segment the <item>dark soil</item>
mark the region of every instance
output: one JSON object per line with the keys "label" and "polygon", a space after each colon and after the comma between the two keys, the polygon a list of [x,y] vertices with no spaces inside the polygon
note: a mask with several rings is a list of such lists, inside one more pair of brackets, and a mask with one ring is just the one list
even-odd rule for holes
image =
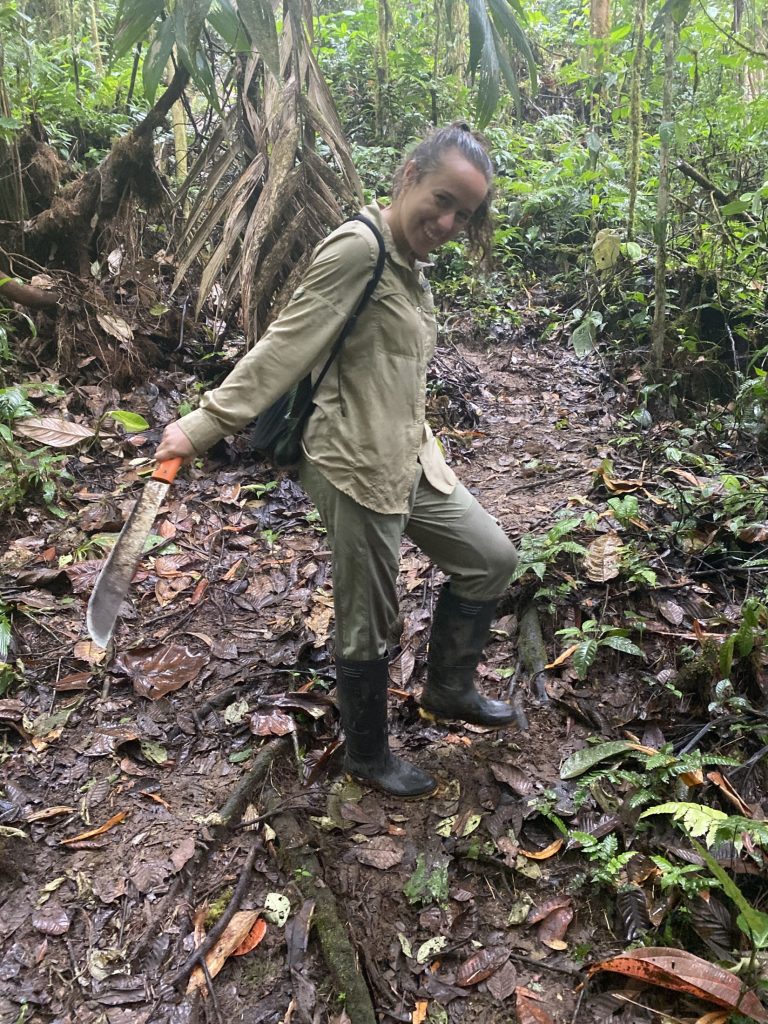
{"label": "dark soil", "polygon": [[[441,575],[409,544],[403,545],[400,632],[393,640],[390,716],[393,749],[437,774],[441,789],[432,799],[406,804],[354,784],[340,773],[333,689],[331,580],[328,551],[311,506],[290,476],[264,491],[274,477],[261,463],[209,459],[176,483],[156,527],[167,547],[141,564],[110,658],[87,644],[85,605],[100,564],[97,535],[118,530],[141,482],[128,447],[71,464],[78,479],[61,524],[39,511],[12,537],[1,565],[16,608],[13,655],[25,663],[25,684],[0,703],[5,762],[0,820],[25,834],[2,839],[0,1023],[143,1024],[191,1021],[362,1021],[322,958],[315,931],[309,931],[314,891],[330,890],[380,1021],[505,1022],[515,1019],[515,989],[523,986],[540,998],[540,1020],[563,1024],[654,1019],[649,1012],[610,996],[603,981],[585,987],[585,965],[626,948],[611,894],[584,885],[584,860],[563,845],[551,817],[574,818],[573,784],[560,781],[559,765],[593,733],[611,738],[673,724],[665,690],[652,690],[628,661],[606,663],[588,684],[578,684],[568,665],[548,673],[546,705],[536,701],[525,677],[514,677],[518,615],[527,591],[516,585],[502,605],[479,677],[488,695],[505,697],[513,680],[522,692],[529,730],[497,732],[425,721],[418,712],[430,617]],[[448,404],[469,396],[481,413],[475,425],[444,426],[441,436],[455,470],[513,537],[549,528],[556,510],[586,499],[618,415],[623,392],[597,360],[580,361],[563,348],[511,343],[487,351],[443,350],[438,358],[456,387],[447,389]],[[193,951],[195,927],[207,930],[226,905],[255,844],[255,859],[238,910],[261,909],[278,893],[291,905],[287,924],[270,912],[265,935],[252,952],[229,959],[213,982],[213,998],[185,995],[186,979],[169,991],[168,982]],[[250,794],[244,820],[268,816],[247,829],[217,816],[249,771],[260,748],[281,742],[283,751]],[[549,931],[529,915],[549,902],[568,927]],[[648,656],[660,672],[678,640],[652,639]],[[551,632],[564,624],[543,619],[550,660],[562,649]],[[606,584],[582,601],[608,602]]]}

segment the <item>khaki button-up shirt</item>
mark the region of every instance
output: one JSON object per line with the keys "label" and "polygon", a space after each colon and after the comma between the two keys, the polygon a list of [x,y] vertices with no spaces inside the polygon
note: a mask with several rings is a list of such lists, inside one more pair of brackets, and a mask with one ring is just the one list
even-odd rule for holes
{"label": "khaki button-up shirt", "polygon": [[[381,513],[406,513],[418,461],[432,487],[449,494],[457,482],[425,420],[426,370],[437,340],[431,291],[420,266],[412,267],[399,252],[376,204],[362,210],[382,231],[387,254],[381,280],[316,394],[315,408],[303,435],[304,454],[334,486],[365,507]],[[321,370],[340,331],[355,308],[373,273],[378,255],[377,242],[367,226],[352,220],[331,233],[316,249],[306,275],[284,310],[218,388],[204,394],[199,408],[178,422],[199,454],[223,436],[236,432],[266,409],[311,369],[314,377]]]}

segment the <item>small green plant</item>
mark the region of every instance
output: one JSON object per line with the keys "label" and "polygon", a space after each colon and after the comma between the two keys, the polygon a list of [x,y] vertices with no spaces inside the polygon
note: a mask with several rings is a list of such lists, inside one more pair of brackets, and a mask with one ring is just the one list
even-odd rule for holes
{"label": "small green plant", "polygon": [[589,878],[592,883],[598,886],[616,890],[626,882],[625,871],[627,865],[637,853],[633,851],[618,852],[619,841],[614,832],[600,839],[588,833],[575,830],[570,833],[572,839],[579,843],[582,853],[590,863]]}
{"label": "small green plant", "polygon": [[26,388],[18,385],[0,388],[0,510],[12,512],[29,493],[38,492],[52,514],[62,515],[62,511],[53,504],[58,484],[62,477],[68,476],[64,467],[67,456],[62,454],[52,454],[49,448],[42,448],[30,452],[20,446],[15,440],[12,427],[15,422],[35,414],[36,410],[29,401]]}
{"label": "small green plant", "polygon": [[703,890],[709,889],[712,879],[701,875],[701,866],[694,864],[674,864],[664,857],[659,855],[651,855],[649,859],[659,871],[657,881],[662,891],[672,890],[687,897],[693,897]]}
{"label": "small green plant", "polygon": [[628,639],[629,630],[617,627],[606,626],[593,619],[588,619],[580,626],[568,627],[557,631],[556,635],[561,636],[575,646],[573,654],[573,663],[580,680],[586,679],[590,668],[594,663],[600,648],[610,648],[620,652],[645,659],[643,651],[632,641]]}
{"label": "small green plant", "polygon": [[241,487],[241,493],[248,493],[253,492],[256,498],[260,498],[276,489],[278,485],[278,480],[272,480],[265,483],[259,483],[249,484]]}
{"label": "small green plant", "polygon": [[[737,853],[746,850],[753,859],[762,864],[764,854],[768,847],[768,822],[732,815],[700,804],[685,802],[669,802],[646,809],[641,817],[669,813],[673,822],[685,833],[711,873],[709,884],[718,884],[739,909],[736,924],[756,950],[768,949],[768,915],[752,906],[736,883],[709,850],[723,843],[731,844]],[[703,839],[706,846],[696,840]]]}
{"label": "small green plant", "polygon": [[428,865],[423,853],[418,853],[415,868],[405,885],[403,891],[409,903],[426,906],[432,903],[445,904],[448,900],[448,860],[440,857],[433,864]]}
{"label": "small green plant", "polygon": [[638,501],[635,495],[628,494],[621,497],[610,498],[607,502],[613,516],[625,529],[640,517],[640,510]]}
{"label": "small green plant", "polygon": [[520,579],[530,571],[542,581],[550,567],[563,555],[571,556],[571,560],[576,556],[585,556],[586,548],[569,537],[582,523],[581,519],[572,517],[558,521],[545,535],[526,535],[521,539],[519,561],[512,578],[513,581]]}

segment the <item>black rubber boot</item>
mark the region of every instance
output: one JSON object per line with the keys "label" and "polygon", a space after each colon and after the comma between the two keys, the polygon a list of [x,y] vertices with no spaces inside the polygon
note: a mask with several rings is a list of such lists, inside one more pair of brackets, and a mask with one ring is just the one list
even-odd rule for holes
{"label": "black rubber boot", "polygon": [[415,798],[431,794],[437,787],[437,782],[431,775],[392,754],[389,749],[387,719],[388,657],[379,659],[360,661],[337,658],[337,690],[342,723],[346,738],[345,768],[351,775],[385,792],[401,798]]}
{"label": "black rubber boot", "polygon": [[427,682],[422,695],[421,704],[425,710],[440,718],[458,719],[469,723],[487,726],[504,726],[517,721],[517,712],[507,703],[482,697],[475,688],[474,674],[486,643],[498,601],[476,602],[461,598],[452,591],[449,584],[445,584],[440,592],[432,628],[429,649]]}

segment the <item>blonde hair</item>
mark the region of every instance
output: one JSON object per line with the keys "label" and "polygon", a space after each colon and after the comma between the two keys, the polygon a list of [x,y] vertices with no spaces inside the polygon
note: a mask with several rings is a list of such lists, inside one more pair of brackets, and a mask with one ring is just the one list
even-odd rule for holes
{"label": "blonde hair", "polygon": [[446,152],[455,150],[484,175],[489,187],[486,197],[470,218],[466,230],[470,249],[484,259],[490,251],[492,242],[493,222],[491,211],[492,185],[494,170],[488,151],[488,142],[482,134],[473,130],[466,122],[457,121],[433,131],[409,151],[395,173],[393,180],[392,197],[396,200],[406,187],[406,167],[412,162],[416,167],[416,182],[439,167]]}

